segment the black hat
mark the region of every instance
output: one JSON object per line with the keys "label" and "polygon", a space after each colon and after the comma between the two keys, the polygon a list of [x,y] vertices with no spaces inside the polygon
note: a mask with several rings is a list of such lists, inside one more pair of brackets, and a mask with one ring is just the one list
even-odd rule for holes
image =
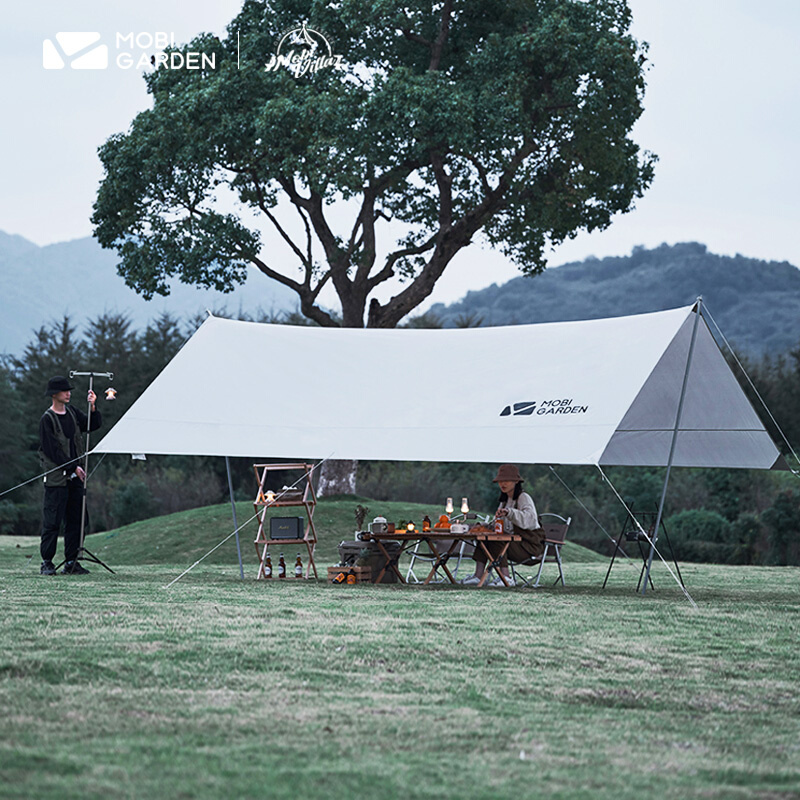
{"label": "black hat", "polygon": [[74,388],[64,376],[54,376],[48,381],[48,385],[45,394],[47,396],[51,396],[59,392],[72,390]]}

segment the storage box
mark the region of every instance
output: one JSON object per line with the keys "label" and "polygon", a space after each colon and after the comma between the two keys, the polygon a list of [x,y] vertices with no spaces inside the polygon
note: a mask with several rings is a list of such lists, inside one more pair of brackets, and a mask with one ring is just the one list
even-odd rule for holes
{"label": "storage box", "polygon": [[[338,547],[341,564],[354,564],[359,560],[367,562],[367,568],[371,568],[372,572],[371,580],[375,580],[387,561],[375,542],[350,541],[342,541]],[[382,543],[390,557],[395,556],[400,550],[402,545],[398,542],[386,541]],[[380,583],[397,583],[397,576],[393,569],[387,569]]]}
{"label": "storage box", "polygon": [[[372,581],[372,571],[370,566],[339,566],[331,566],[327,568],[328,582],[335,582],[335,578],[343,572],[346,577],[351,572],[355,575],[356,583],[367,583]],[[341,583],[346,586],[346,579]]]}

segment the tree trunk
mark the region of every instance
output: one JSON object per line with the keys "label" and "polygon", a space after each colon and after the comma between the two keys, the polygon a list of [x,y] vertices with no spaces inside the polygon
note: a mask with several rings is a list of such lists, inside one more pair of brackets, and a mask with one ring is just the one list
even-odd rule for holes
{"label": "tree trunk", "polygon": [[356,491],[356,480],[357,460],[343,460],[329,459],[322,464],[317,490],[318,497],[341,494],[346,495],[354,495]]}

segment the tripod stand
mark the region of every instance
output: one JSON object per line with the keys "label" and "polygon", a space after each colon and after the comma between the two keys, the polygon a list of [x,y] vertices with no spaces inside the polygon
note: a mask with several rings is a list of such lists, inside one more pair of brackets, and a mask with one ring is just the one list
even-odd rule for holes
{"label": "tripod stand", "polygon": [[[88,462],[90,448],[89,443],[91,428],[92,405],[89,401],[87,412],[86,446],[83,461],[84,481],[82,499],[80,534],[80,543],[76,560],[90,561],[101,566],[111,573],[115,574],[111,568],[85,547],[85,531],[87,511],[87,486],[89,477]],[[112,381],[113,373],[107,372],[103,373],[70,371],[69,377],[84,376],[89,376],[89,393],[93,392],[93,377],[106,377]],[[63,561],[56,569],[67,562]]]}

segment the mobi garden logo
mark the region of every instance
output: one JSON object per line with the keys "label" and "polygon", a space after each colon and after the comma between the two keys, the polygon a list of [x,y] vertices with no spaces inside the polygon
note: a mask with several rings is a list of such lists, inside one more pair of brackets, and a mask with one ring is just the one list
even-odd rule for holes
{"label": "mobi garden logo", "polygon": [[573,399],[550,399],[542,401],[524,401],[511,404],[504,407],[499,416],[505,417],[510,416],[535,416],[586,414],[590,406],[573,403]]}
{"label": "mobi garden logo", "polygon": [[97,32],[58,32],[53,39],[45,39],[43,43],[43,68],[48,69],[63,69],[67,64],[73,69],[106,69],[108,65],[108,45],[100,44],[101,34]]}
{"label": "mobi garden logo", "polygon": [[341,55],[334,54],[328,39],[320,32],[303,24],[285,32],[279,37],[275,51],[265,66],[266,71],[275,71],[281,68],[287,69],[296,77],[315,73],[325,68],[344,69]]}
{"label": "mobi garden logo", "polygon": [[[216,69],[216,53],[209,54],[198,51],[178,52],[174,34],[169,32],[157,31],[153,32],[116,32],[113,39],[115,50],[114,66],[123,69]],[[43,43],[43,68],[48,69],[63,69],[68,66],[73,69],[105,69],[109,67],[109,45],[101,41],[102,37],[99,32],[57,32],[54,37],[45,39]],[[172,49],[169,53],[163,51],[168,47]]]}

